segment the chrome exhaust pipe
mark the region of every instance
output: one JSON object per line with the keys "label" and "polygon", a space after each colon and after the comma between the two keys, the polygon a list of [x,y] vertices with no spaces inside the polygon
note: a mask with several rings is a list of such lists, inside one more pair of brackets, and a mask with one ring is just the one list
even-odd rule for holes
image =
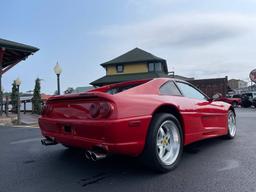
{"label": "chrome exhaust pipe", "polygon": [[54,145],[59,144],[53,139],[45,138],[47,139],[42,139],[41,142],[41,144],[46,146],[50,145]]}
{"label": "chrome exhaust pipe", "polygon": [[102,159],[106,158],[107,156],[107,154],[103,153],[101,153],[93,151],[92,151],[89,150],[85,152],[85,158],[88,160],[96,161]]}
{"label": "chrome exhaust pipe", "polygon": [[85,158],[88,160],[92,160],[91,157],[91,152],[90,151],[86,151],[85,154]]}
{"label": "chrome exhaust pipe", "polygon": [[106,158],[107,156],[107,154],[96,152],[91,152],[91,159],[94,161],[100,160]]}

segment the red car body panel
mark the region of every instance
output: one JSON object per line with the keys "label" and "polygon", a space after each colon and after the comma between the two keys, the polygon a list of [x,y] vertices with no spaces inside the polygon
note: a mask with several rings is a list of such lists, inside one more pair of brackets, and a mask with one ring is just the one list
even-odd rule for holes
{"label": "red car body panel", "polygon": [[[128,82],[103,87],[84,93],[59,96],[55,96],[49,99],[43,114],[39,119],[39,123],[42,133],[46,137],[54,138],[58,142],[66,145],[89,149],[96,147],[100,147],[111,153],[125,154],[135,156],[141,154],[144,148],[148,130],[152,117],[157,110],[163,106],[175,108],[180,115],[180,119],[184,135],[184,145],[200,140],[208,138],[227,134],[227,116],[230,105],[225,102],[200,100],[179,96],[160,95],[159,89],[163,84],[172,79],[166,78],[157,78],[159,79]],[[102,117],[92,118],[90,115],[90,108],[93,103],[95,104],[107,101],[111,105],[112,113],[107,117]],[[137,86],[113,95],[105,93],[108,89],[117,87],[121,85],[130,85],[133,84],[142,84]],[[66,128],[70,128],[70,132],[65,131]]]}

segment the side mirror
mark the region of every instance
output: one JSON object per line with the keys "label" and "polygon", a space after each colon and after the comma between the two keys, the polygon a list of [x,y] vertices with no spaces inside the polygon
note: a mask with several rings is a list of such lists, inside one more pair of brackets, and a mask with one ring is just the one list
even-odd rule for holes
{"label": "side mirror", "polygon": [[213,98],[209,98],[208,100],[209,102],[213,102],[215,100]]}
{"label": "side mirror", "polygon": [[222,94],[221,93],[217,93],[212,96],[212,100],[217,100],[221,98],[222,96]]}

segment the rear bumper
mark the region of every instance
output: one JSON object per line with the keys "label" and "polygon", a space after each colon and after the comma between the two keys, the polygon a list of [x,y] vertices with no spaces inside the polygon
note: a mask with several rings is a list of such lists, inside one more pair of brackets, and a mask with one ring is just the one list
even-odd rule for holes
{"label": "rear bumper", "polygon": [[147,132],[150,122],[152,116],[140,116],[142,117],[137,117],[121,119],[117,120],[76,120],[58,119],[54,119],[43,117],[39,117],[39,123],[41,131],[43,136],[48,137],[54,138],[57,142],[68,145],[81,148],[88,149],[92,149],[95,147],[99,147],[103,148],[111,153],[127,154],[125,155],[137,156],[143,151]]}

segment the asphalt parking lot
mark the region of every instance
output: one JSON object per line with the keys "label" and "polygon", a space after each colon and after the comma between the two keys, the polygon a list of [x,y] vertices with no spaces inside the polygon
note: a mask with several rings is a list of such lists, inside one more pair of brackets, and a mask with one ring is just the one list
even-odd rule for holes
{"label": "asphalt parking lot", "polygon": [[212,139],[197,143],[191,146],[186,147],[180,166],[173,171],[166,174],[157,174],[145,168],[134,158],[115,156],[110,157],[101,161],[95,162],[86,161],[83,155],[83,151],[71,151],[60,145],[50,146],[46,147],[41,145],[40,140],[41,136],[39,130],[35,128],[20,128],[0,127],[0,192],[41,192],[90,191],[109,191],[113,192],[148,191],[183,191],[201,191],[218,192],[222,191],[243,192],[256,192],[256,109],[237,109],[237,124],[238,128],[237,137],[233,140],[225,140],[221,138]]}

